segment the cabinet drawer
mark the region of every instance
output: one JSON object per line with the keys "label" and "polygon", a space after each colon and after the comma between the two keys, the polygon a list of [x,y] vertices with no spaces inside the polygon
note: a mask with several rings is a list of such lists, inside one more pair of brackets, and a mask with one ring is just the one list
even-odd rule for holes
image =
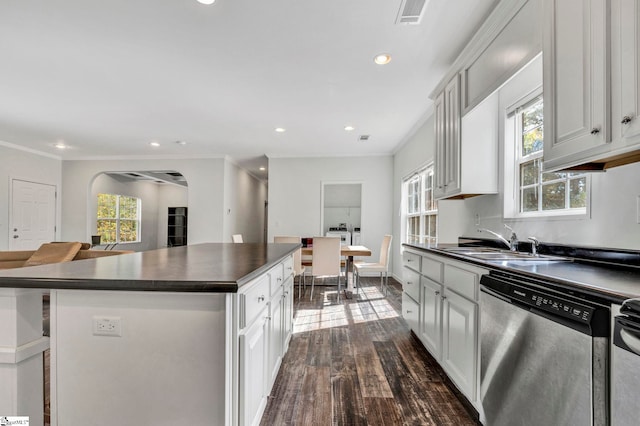
{"label": "cabinet drawer", "polygon": [[420,275],[416,272],[406,267],[403,270],[403,292],[409,295],[415,300],[419,300],[420,280]]}
{"label": "cabinet drawer", "polygon": [[282,287],[284,280],[284,266],[282,262],[269,271],[268,275],[270,276],[271,291],[270,294],[271,296],[278,292]]}
{"label": "cabinet drawer", "polygon": [[420,271],[420,264],[421,256],[417,254],[410,252],[406,251],[404,252],[403,253],[403,266],[405,266],[411,268],[416,271]]}
{"label": "cabinet drawer", "polygon": [[240,294],[240,316],[239,320],[240,324],[240,328],[250,325],[253,321],[268,304],[270,296],[269,292],[270,288],[269,278],[269,274],[265,274],[257,279],[254,283],[250,284],[250,288],[245,292]]}
{"label": "cabinet drawer", "polygon": [[285,281],[291,276],[294,276],[295,270],[294,272],[293,258],[294,257],[290,256],[283,261],[284,276],[283,277]]}
{"label": "cabinet drawer", "polygon": [[419,333],[419,306],[417,302],[406,294],[402,294],[402,315],[408,325],[416,334]]}
{"label": "cabinet drawer", "polygon": [[421,266],[420,270],[422,274],[434,281],[439,283],[443,282],[442,276],[443,272],[443,263],[428,257],[422,257]]}
{"label": "cabinet drawer", "polygon": [[453,290],[459,294],[471,300],[476,301],[478,300],[479,274],[447,264],[444,267],[444,282],[445,286]]}

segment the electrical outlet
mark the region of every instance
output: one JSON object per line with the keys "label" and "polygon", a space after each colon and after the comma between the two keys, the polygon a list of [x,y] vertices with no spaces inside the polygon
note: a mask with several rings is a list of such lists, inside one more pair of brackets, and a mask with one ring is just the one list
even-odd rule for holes
{"label": "electrical outlet", "polygon": [[120,338],[122,329],[121,328],[121,317],[116,317],[94,316],[93,319],[93,335],[100,336],[116,336]]}

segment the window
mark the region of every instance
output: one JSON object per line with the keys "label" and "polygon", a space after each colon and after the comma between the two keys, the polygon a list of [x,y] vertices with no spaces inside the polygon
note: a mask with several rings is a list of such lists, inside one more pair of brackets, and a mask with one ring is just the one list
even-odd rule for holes
{"label": "window", "polygon": [[406,232],[405,241],[408,243],[436,243],[437,239],[436,229],[437,221],[437,203],[433,198],[433,167],[430,166],[419,171],[404,181],[404,190],[406,205]]}
{"label": "window", "polygon": [[553,215],[559,214],[586,213],[587,197],[587,177],[584,173],[562,172],[542,172],[543,143],[543,100],[541,94],[515,110],[512,116],[515,121],[516,167],[514,175],[516,179],[515,187],[518,191],[518,211],[520,216]]}
{"label": "window", "polygon": [[101,242],[106,244],[134,242],[140,242],[140,199],[133,197],[111,194],[98,194],[97,217],[97,232],[101,237]]}

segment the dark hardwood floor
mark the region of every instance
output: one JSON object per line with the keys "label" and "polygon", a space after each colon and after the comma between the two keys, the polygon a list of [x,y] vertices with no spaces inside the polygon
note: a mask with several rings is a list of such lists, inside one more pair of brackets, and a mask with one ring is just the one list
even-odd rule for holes
{"label": "dark hardwood floor", "polygon": [[390,278],[389,296],[383,297],[378,286],[380,279],[362,278],[363,286],[358,297],[336,301],[336,286],[315,286],[313,301],[309,301],[310,285],[301,300],[295,299],[294,333],[269,399],[261,424],[266,426],[279,425],[477,425],[447,383],[444,373],[408,328],[401,316],[401,285]]}

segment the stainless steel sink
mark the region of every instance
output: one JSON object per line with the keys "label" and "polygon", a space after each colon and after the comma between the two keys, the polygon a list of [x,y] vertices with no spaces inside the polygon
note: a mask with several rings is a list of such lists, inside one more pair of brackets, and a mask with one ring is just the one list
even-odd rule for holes
{"label": "stainless steel sink", "polygon": [[493,248],[481,247],[459,247],[443,249],[445,251],[482,260],[491,261],[508,261],[512,260],[532,262],[555,261],[567,261],[572,260],[567,258],[558,256],[543,255],[533,256],[529,253],[515,252]]}

